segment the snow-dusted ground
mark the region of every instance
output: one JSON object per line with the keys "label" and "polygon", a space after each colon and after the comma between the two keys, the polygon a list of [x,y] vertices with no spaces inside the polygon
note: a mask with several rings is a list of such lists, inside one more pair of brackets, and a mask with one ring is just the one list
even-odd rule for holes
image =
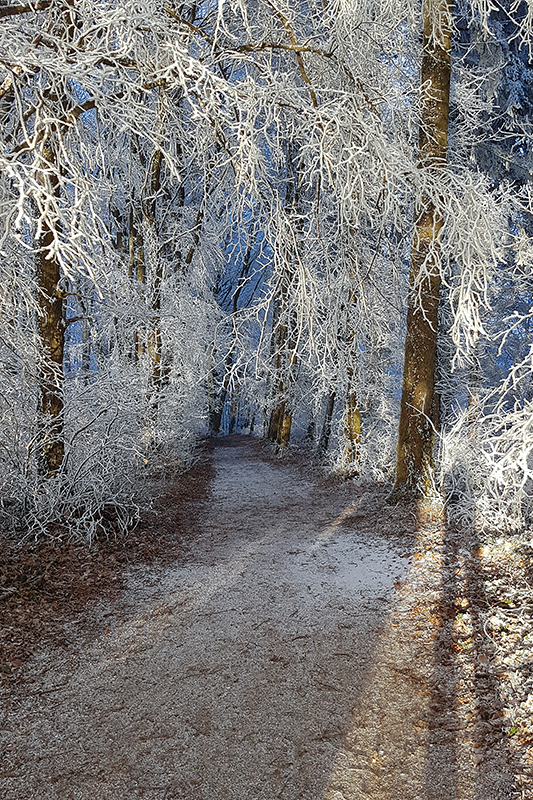
{"label": "snow-dusted ground", "polygon": [[[67,659],[49,647],[31,665],[33,682],[9,707],[0,732],[4,757],[0,772],[0,797],[6,800],[124,800],[137,797],[146,800],[361,800],[506,800],[511,797],[505,753],[476,760],[475,727],[445,700],[457,675],[439,671],[428,608],[412,613],[424,593],[437,592],[430,561],[410,558],[418,536],[389,536],[385,525],[365,526],[365,513],[381,519],[369,489],[326,485],[321,478],[263,456],[260,445],[241,436],[213,451],[216,472],[208,497],[190,508],[196,526],[200,527],[193,560],[166,569],[140,568],[130,571],[124,601],[94,608],[93,637],[80,637]],[[70,624],[69,636],[76,642],[76,625]],[[428,538],[421,552],[431,550]]]}

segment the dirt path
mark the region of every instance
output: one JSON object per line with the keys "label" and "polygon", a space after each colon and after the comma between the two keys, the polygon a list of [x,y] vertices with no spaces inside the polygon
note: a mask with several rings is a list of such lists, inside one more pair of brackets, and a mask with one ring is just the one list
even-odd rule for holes
{"label": "dirt path", "polygon": [[1,727],[0,797],[4,800],[131,800],[362,800],[508,800],[513,797],[507,755],[499,737],[497,701],[488,675],[481,689],[479,672],[472,673],[471,655],[454,657],[444,587],[452,583],[452,596],[468,591],[445,573],[451,565],[438,524],[421,527],[404,510],[385,507],[383,491],[329,483],[312,473],[265,456],[260,444],[244,437],[233,437],[213,450],[215,474],[206,497],[190,503],[190,522],[197,530],[193,559],[164,568],[137,568],[130,571],[122,601],[98,604],[90,611],[92,636],[80,635],[74,622],[67,629],[69,653],[49,647],[32,660],[23,691],[8,702]]}

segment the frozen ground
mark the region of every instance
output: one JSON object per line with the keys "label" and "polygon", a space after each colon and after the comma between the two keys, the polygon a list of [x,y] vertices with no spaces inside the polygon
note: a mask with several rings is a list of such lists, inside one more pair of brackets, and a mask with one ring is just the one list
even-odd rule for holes
{"label": "frozen ground", "polygon": [[[215,476],[204,499],[190,504],[190,522],[199,530],[192,560],[164,568],[131,569],[123,599],[91,609],[91,636],[69,623],[69,654],[49,646],[30,664],[31,683],[7,704],[1,727],[0,797],[4,800],[131,800],[363,800],[508,800],[514,796],[506,746],[499,739],[497,699],[488,676],[481,696],[469,677],[469,665],[455,660],[443,598],[447,558],[438,524],[397,521],[407,511],[390,510],[370,488],[327,483],[320,475],[266,456],[258,442],[235,436],[214,449]],[[452,597],[466,589],[453,585]]]}

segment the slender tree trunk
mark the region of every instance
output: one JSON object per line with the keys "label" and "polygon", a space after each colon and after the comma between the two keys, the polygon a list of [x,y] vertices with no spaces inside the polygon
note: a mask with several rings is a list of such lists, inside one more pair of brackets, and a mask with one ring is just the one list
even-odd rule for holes
{"label": "slender tree trunk", "polygon": [[233,434],[235,431],[237,426],[238,420],[239,403],[237,398],[233,397],[231,404],[230,411],[230,415],[228,431],[229,435]]}
{"label": "slender tree trunk", "polygon": [[[434,386],[438,325],[439,294],[441,281],[438,248],[438,237],[443,225],[443,217],[430,198],[426,196],[415,210],[415,226],[411,252],[410,289],[407,318],[404,368],[397,454],[396,480],[391,499],[412,498],[427,494],[432,489],[434,432],[431,418],[434,407]],[[450,86],[451,26],[451,5],[449,0],[426,0],[424,10],[424,26],[422,68],[421,124],[419,138],[419,164],[421,169],[432,169],[436,174],[444,168],[446,161]]]}
{"label": "slender tree trunk", "polygon": [[314,414],[310,418],[307,427],[306,433],[304,439],[305,442],[312,448],[314,444],[315,440],[316,426],[316,422]]}
{"label": "slender tree trunk", "polygon": [[[275,378],[274,389],[275,405],[271,413],[268,430],[268,438],[283,449],[289,445],[293,414],[291,403],[291,392],[297,360],[296,343],[291,333],[295,321],[290,319],[288,323],[277,322],[274,338],[275,345],[274,362]],[[282,297],[282,305],[288,314],[285,292]]]}
{"label": "slender tree trunk", "polygon": [[[273,323],[274,376],[274,407],[271,413],[267,437],[283,449],[289,444],[293,413],[291,393],[297,360],[295,331],[296,322],[290,310],[290,288],[296,244],[290,243],[286,255],[286,264],[281,280],[279,295],[274,308]],[[287,177],[285,203],[285,210],[288,218],[295,220],[295,213],[300,209],[301,199],[296,162],[297,153],[293,142],[289,141],[287,153]],[[300,223],[296,217],[296,230],[300,228]]]}
{"label": "slender tree trunk", "polygon": [[[38,329],[45,355],[40,387],[40,411],[43,417],[43,436],[41,444],[41,473],[51,476],[59,472],[64,456],[63,415],[63,362],[65,342],[64,300],[59,286],[61,275],[59,262],[54,253],[55,232],[45,217],[42,221],[42,227],[37,258],[37,283],[39,291],[40,314],[38,320]],[[43,181],[48,182],[50,191],[55,197],[59,197],[60,191],[59,179],[54,170],[55,162],[55,152],[53,143],[49,142],[42,150],[43,168],[48,174],[43,173]]]}
{"label": "slender tree trunk", "polygon": [[357,307],[357,295],[356,291],[357,279],[355,270],[352,266],[350,277],[350,289],[348,295],[346,328],[345,335],[345,344],[347,368],[347,382],[343,421],[344,448],[343,461],[345,467],[348,472],[355,474],[359,471],[361,432],[361,417],[356,388],[356,374],[357,344],[355,330]]}
{"label": "slender tree trunk", "polygon": [[[210,416],[210,428],[211,434],[216,436],[220,431],[224,408],[230,388],[231,379],[234,360],[233,356],[236,332],[235,327],[235,323],[233,323],[234,327],[233,336],[233,340],[224,363],[224,371],[220,393],[214,404],[212,412]],[[252,242],[250,241],[245,253],[237,287],[232,295],[231,309],[234,319],[239,309],[239,298],[249,276],[250,269],[252,262]]]}
{"label": "slender tree trunk", "polygon": [[82,322],[82,347],[83,345],[81,363],[82,379],[85,385],[89,385],[91,378],[91,339],[89,322],[85,316]]}
{"label": "slender tree trunk", "polygon": [[356,394],[353,390],[351,384],[350,380],[346,400],[344,416],[344,433],[345,449],[344,460],[347,470],[351,470],[352,474],[358,469],[360,453],[361,431],[361,421],[360,410]]}
{"label": "slender tree trunk", "polygon": [[148,335],[149,352],[152,364],[152,372],[151,381],[154,391],[153,405],[156,412],[159,402],[160,391],[164,382],[165,372],[162,362],[162,339],[160,323],[163,279],[163,262],[158,253],[158,248],[156,218],[156,208],[157,198],[161,185],[161,171],[163,156],[162,150],[157,150],[153,155],[151,167],[149,189],[150,195],[144,206],[145,219],[149,228],[151,240],[152,256],[155,261],[151,301],[151,328]]}
{"label": "slender tree trunk", "polygon": [[277,440],[280,421],[283,385],[280,375],[283,364],[282,354],[282,350],[286,332],[280,323],[281,311],[281,296],[274,297],[272,319],[271,350],[271,355],[273,359],[274,376],[272,393],[274,401],[274,406],[271,411],[267,431],[267,436],[270,441],[276,442]]}
{"label": "slender tree trunk", "polygon": [[332,420],[336,396],[336,391],[331,391],[327,400],[323,425],[318,446],[318,452],[323,456],[327,451],[331,434]]}
{"label": "slender tree trunk", "polygon": [[[130,279],[135,280],[144,284],[146,279],[146,271],[144,261],[144,245],[142,233],[138,228],[136,219],[134,193],[132,193],[128,218],[128,243],[129,261],[128,272]],[[133,345],[132,360],[137,361],[141,358],[145,351],[145,338],[136,327],[133,332]]]}
{"label": "slender tree trunk", "polygon": [[233,362],[233,357],[231,349],[226,358],[224,368],[224,375],[221,389],[219,397],[216,399],[214,409],[211,415],[210,427],[211,435],[216,436],[220,433],[223,413],[228,393]]}

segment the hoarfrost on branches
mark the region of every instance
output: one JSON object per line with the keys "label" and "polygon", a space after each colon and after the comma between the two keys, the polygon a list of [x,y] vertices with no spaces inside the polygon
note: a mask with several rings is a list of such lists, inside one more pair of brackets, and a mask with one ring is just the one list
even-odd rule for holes
{"label": "hoarfrost on branches", "polygon": [[[470,3],[456,18],[447,163],[419,163],[418,148],[423,88],[419,81],[421,8],[405,0],[280,3],[268,0],[171,4],[53,0],[30,7],[13,5],[0,8],[1,262],[2,486],[5,519],[39,534],[98,536],[111,518],[123,530],[136,514],[147,478],[186,463],[199,433],[238,427],[263,429],[283,447],[292,431],[328,453],[338,468],[363,479],[389,480],[393,473],[408,290],[409,263],[416,208],[430,201],[443,223],[425,264],[436,263],[442,278],[443,309],[438,386],[449,404],[441,418],[442,485],[478,465],[469,481],[482,514],[495,502],[521,519],[512,488],[525,500],[529,491],[529,441],[524,384],[530,356],[517,341],[529,323],[529,311],[521,306],[532,289],[519,269],[530,246],[527,65],[518,45],[530,45],[529,12],[519,21],[512,7],[503,23],[491,3]],[[508,276],[521,300],[515,316],[500,311],[509,294]],[[425,269],[412,290],[423,308]],[[431,29],[438,42],[446,26],[438,14]]]}

